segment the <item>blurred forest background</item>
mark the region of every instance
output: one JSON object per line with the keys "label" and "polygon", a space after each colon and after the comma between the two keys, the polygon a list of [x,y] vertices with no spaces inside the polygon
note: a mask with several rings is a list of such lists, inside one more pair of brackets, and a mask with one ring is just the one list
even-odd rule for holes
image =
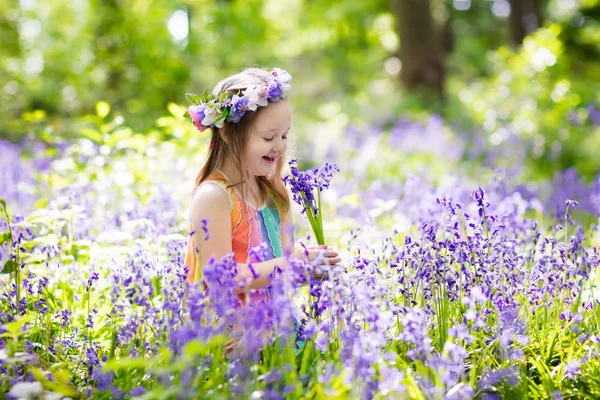
{"label": "blurred forest background", "polygon": [[591,180],[598,172],[600,141],[600,0],[311,0],[0,0],[0,136],[14,142],[27,138],[50,143],[57,137],[90,136],[91,115],[107,116],[136,132],[159,134],[165,140],[179,136],[159,121],[166,115],[179,116],[187,92],[201,92],[225,76],[250,66],[279,67],[291,72],[299,143],[313,143],[306,153],[326,151],[313,140],[317,134],[324,145],[340,138],[326,133],[337,131],[349,137],[357,133],[402,130],[404,135],[416,135],[411,142],[436,139],[421,137],[422,130],[409,129],[414,120],[430,125],[432,117],[439,118],[465,145],[459,156],[464,159],[486,162],[496,154],[505,154],[508,165],[515,162],[525,165],[528,179],[546,178],[574,166],[583,179]]}

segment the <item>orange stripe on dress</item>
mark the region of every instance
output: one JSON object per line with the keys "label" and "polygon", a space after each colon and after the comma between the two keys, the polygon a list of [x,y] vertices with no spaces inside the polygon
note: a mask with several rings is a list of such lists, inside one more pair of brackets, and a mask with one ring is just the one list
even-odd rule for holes
{"label": "orange stripe on dress", "polygon": [[[197,257],[195,249],[195,243],[193,235],[188,237],[188,241],[186,251],[185,260],[185,264],[188,269],[188,280],[191,284],[195,284],[196,267],[197,263]],[[192,227],[190,224],[190,232],[192,232]]]}
{"label": "orange stripe on dress", "polygon": [[[232,193],[234,204],[232,211],[232,250],[234,254],[234,260],[239,263],[246,263],[248,260],[248,238],[250,234],[250,225],[248,215],[246,208],[242,206],[242,201],[236,193]],[[234,225],[233,221],[236,221]]]}

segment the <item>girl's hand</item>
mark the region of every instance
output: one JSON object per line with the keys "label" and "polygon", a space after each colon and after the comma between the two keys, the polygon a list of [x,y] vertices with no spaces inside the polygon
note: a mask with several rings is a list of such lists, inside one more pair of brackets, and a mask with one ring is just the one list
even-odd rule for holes
{"label": "girl's hand", "polygon": [[324,245],[320,246],[313,245],[305,247],[306,249],[299,250],[291,254],[290,258],[301,259],[305,260],[312,263],[315,259],[320,258],[320,265],[333,265],[337,264],[341,262],[341,258],[339,257],[339,253],[332,248]]}

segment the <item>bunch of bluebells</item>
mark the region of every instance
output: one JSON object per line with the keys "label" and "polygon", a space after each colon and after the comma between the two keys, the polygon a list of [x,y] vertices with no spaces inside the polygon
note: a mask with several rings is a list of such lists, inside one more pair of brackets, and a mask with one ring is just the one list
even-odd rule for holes
{"label": "bunch of bluebells", "polygon": [[317,240],[318,244],[324,245],[325,241],[323,236],[322,213],[319,212],[321,208],[320,193],[330,187],[330,183],[334,173],[340,171],[337,165],[326,162],[322,167],[304,171],[299,171],[297,165],[297,159],[293,159],[289,162],[291,174],[282,178],[292,192],[294,201],[303,207],[302,213],[307,215],[309,221]]}
{"label": "bunch of bluebells", "polygon": [[188,93],[186,97],[190,104],[184,116],[190,118],[198,130],[202,132],[207,128],[222,128],[225,122],[238,123],[247,111],[256,111],[258,106],[265,107],[271,102],[276,102],[287,97],[287,93],[290,88],[291,76],[285,70],[274,68],[263,85],[254,85],[234,94],[228,93],[221,93],[218,98],[206,91],[200,96]]}

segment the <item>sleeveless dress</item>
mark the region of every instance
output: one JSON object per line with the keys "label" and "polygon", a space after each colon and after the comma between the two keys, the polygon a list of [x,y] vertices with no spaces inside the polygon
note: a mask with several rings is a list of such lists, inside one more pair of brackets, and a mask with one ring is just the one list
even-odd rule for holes
{"label": "sleeveless dress", "polygon": [[[231,216],[232,250],[234,254],[234,260],[239,263],[247,263],[251,261],[248,253],[251,249],[266,241],[269,251],[265,261],[283,256],[281,233],[281,222],[276,203],[270,195],[267,205],[257,208],[244,200],[235,188],[231,186],[231,182],[224,172],[220,171],[200,185],[212,184],[217,186],[227,193],[230,203]],[[188,237],[186,252],[185,263],[188,268],[188,280],[191,284],[196,283],[197,262],[196,247],[193,235]],[[248,295],[243,293],[238,294],[241,304],[245,305],[248,301],[253,302],[269,301],[270,295],[268,288],[263,288]],[[296,342],[297,352],[301,351],[305,342],[297,338]],[[294,321],[297,333],[300,328],[299,318],[296,314]],[[190,233],[192,228],[190,220]]]}
{"label": "sleeveless dress", "polygon": [[[265,261],[283,256],[280,227],[281,223],[279,214],[274,200],[270,196],[267,204],[258,208],[243,200],[241,196],[236,189],[232,187],[229,178],[220,170],[211,179],[207,180],[200,185],[212,184],[217,186],[227,193],[230,203],[231,216],[232,250],[234,254],[234,260],[239,263],[247,263],[251,261],[248,251],[264,242],[268,244],[269,251]],[[197,256],[196,256],[194,236],[189,236],[187,246],[185,263],[188,268],[188,280],[191,284],[196,282]],[[268,297],[268,290],[259,290],[250,296],[251,301],[257,301]],[[240,300],[245,304],[246,295],[240,293]],[[190,223],[190,233],[192,228]]]}

